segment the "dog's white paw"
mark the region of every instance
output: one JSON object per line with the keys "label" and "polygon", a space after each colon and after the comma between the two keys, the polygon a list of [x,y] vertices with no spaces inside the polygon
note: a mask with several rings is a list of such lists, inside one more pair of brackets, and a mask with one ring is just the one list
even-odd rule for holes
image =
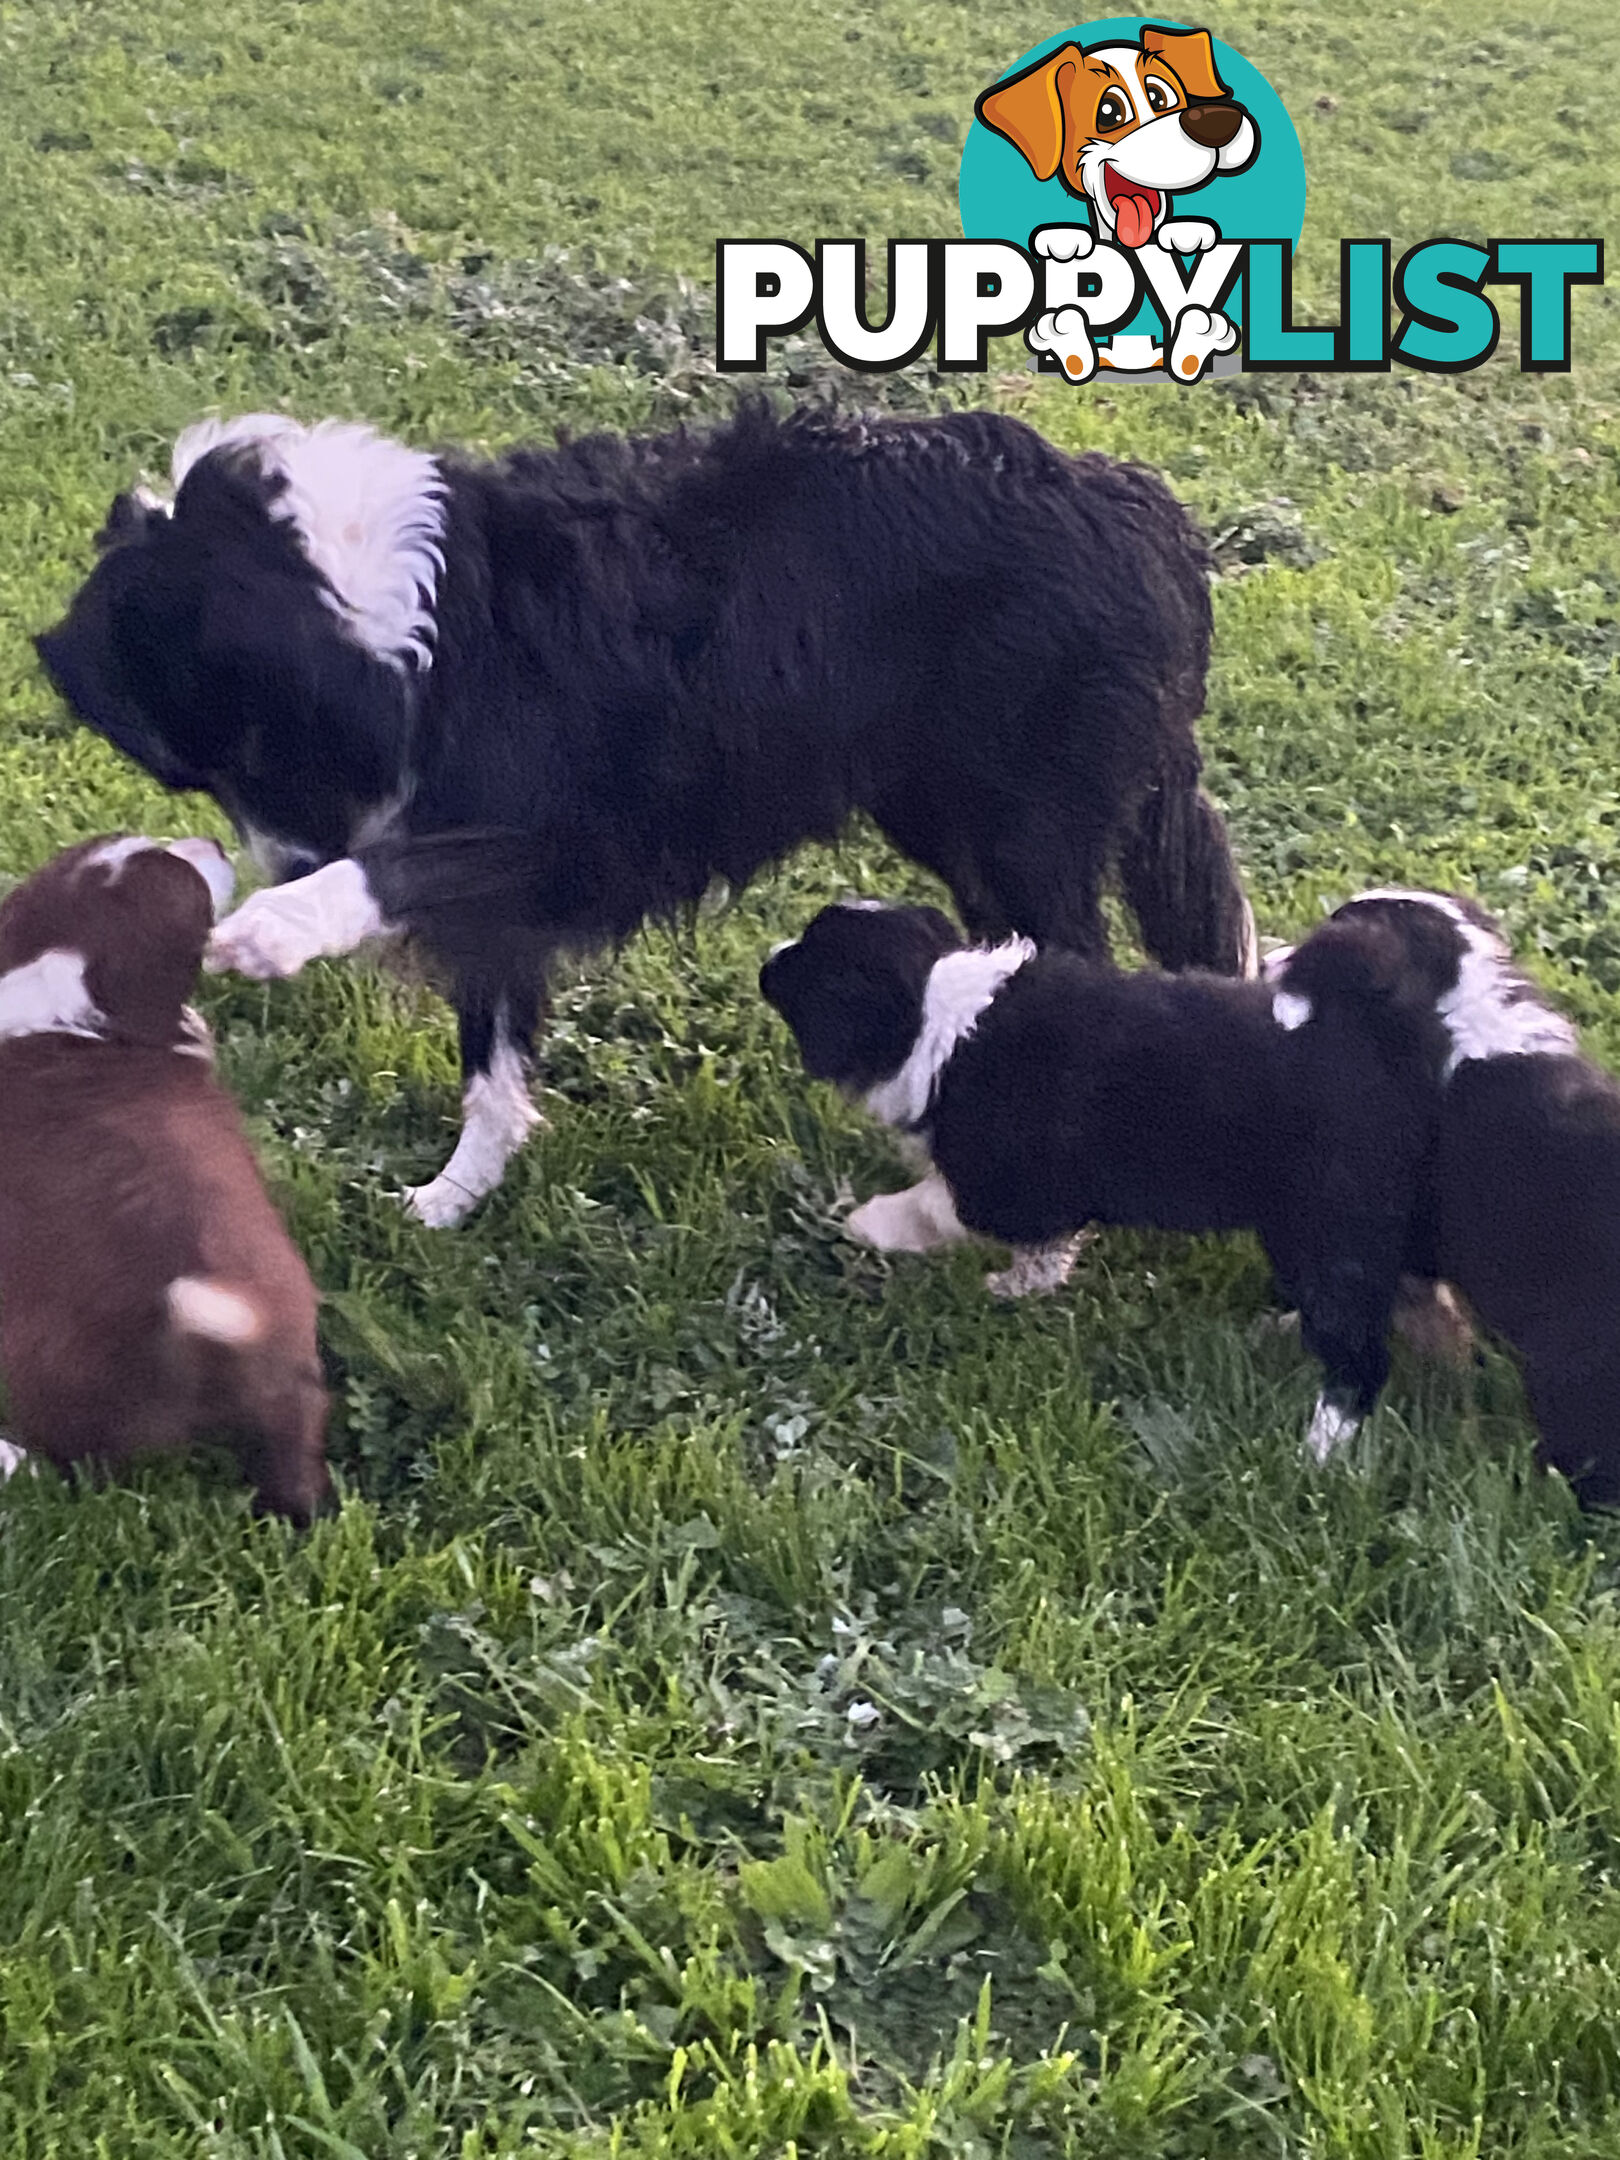
{"label": "dog's white paw", "polygon": [[1033,351],[1051,353],[1057,360],[1068,380],[1077,384],[1090,380],[1097,370],[1097,354],[1085,313],[1077,307],[1065,307],[1043,313],[1028,334],[1028,343]]}
{"label": "dog's white paw", "polygon": [[427,1227],[442,1229],[458,1227],[474,1209],[479,1197],[442,1174],[425,1185],[404,1190],[402,1197],[408,1213]]}
{"label": "dog's white paw", "polygon": [[1218,229],[1208,221],[1192,219],[1173,219],[1160,226],[1155,236],[1158,245],[1166,251],[1179,254],[1202,253],[1216,245],[1219,238]]}
{"label": "dog's white paw", "polygon": [[1057,1245],[1016,1251],[1009,1267],[986,1274],[985,1287],[992,1296],[1004,1300],[1051,1294],[1066,1285],[1081,1250],[1094,1239],[1096,1232],[1086,1231]]}
{"label": "dog's white paw", "polygon": [[0,1436],[0,1483],[4,1482],[29,1464],[30,1459],[25,1451]]}
{"label": "dog's white paw", "polygon": [[281,887],[255,893],[214,930],[204,961],[208,972],[233,972],[254,980],[281,979],[296,975],[320,951],[307,926],[276,905]]}
{"label": "dog's white paw", "polygon": [[1171,347],[1169,371],[1178,381],[1189,383],[1198,379],[1214,356],[1234,350],[1239,342],[1239,331],[1226,316],[1201,307],[1189,306],[1177,318]]}
{"label": "dog's white paw", "polygon": [[235,972],[256,980],[292,977],[316,957],[349,953],[369,939],[388,932],[359,862],[342,858],[300,878],[253,894],[215,929],[203,963],[210,972]]}
{"label": "dog's white paw", "polygon": [[1034,233],[1032,243],[1036,253],[1054,261],[1082,261],[1091,254],[1095,245],[1095,235],[1089,226],[1073,224],[1043,227]]}
{"label": "dog's white paw", "polygon": [[930,1176],[902,1192],[876,1196],[855,1209],[844,1221],[845,1232],[857,1242],[883,1252],[925,1253],[967,1240],[969,1235],[957,1218],[949,1190],[937,1176]]}

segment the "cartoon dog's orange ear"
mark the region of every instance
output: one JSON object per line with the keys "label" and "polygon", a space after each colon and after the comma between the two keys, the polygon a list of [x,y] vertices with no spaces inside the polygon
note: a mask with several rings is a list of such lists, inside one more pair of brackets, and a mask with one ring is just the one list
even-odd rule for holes
{"label": "cartoon dog's orange ear", "polygon": [[1211,38],[1207,30],[1179,31],[1144,24],[1140,34],[1140,41],[1145,54],[1163,59],[1174,73],[1192,102],[1230,98],[1233,94],[1221,80],[1216,69]]}
{"label": "cartoon dog's orange ear", "polygon": [[1071,43],[1027,69],[992,86],[977,99],[974,112],[985,125],[1012,142],[1041,181],[1049,179],[1059,170],[1065,130],[1064,99],[1074,70],[1084,58],[1079,48]]}

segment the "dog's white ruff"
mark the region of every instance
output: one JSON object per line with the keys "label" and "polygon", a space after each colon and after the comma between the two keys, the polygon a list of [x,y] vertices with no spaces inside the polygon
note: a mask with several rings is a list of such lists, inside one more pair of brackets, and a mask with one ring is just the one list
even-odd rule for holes
{"label": "dog's white ruff", "polygon": [[204,964],[211,972],[234,971],[257,981],[295,976],[313,958],[347,954],[370,939],[394,934],[373,897],[361,864],[345,857],[302,878],[254,893],[215,930]]}
{"label": "dog's white ruff", "polygon": [[914,1126],[926,1115],[940,1072],[962,1042],[972,1034],[982,1014],[1012,974],[1036,954],[1033,942],[1017,936],[993,948],[976,948],[948,954],[933,965],[925,988],[921,1023],[914,1046],[901,1069],[866,1093],[865,1106],[870,1114],[886,1125]]}
{"label": "dog's white ruff", "polygon": [[876,1196],[855,1209],[844,1221],[845,1232],[856,1241],[885,1252],[924,1253],[969,1240],[971,1235],[959,1221],[949,1188],[937,1172],[931,1172],[917,1184],[901,1192]]}
{"label": "dog's white ruff", "polygon": [[85,959],[79,952],[56,948],[0,976],[0,1042],[43,1034],[57,1034],[100,1040],[103,1021],[85,986]]}
{"label": "dog's white ruff", "polygon": [[477,1202],[500,1184],[507,1164],[542,1118],[532,1101],[522,1059],[499,1027],[490,1068],[469,1081],[463,1097],[464,1123],[456,1148],[441,1173],[428,1184],[406,1191],[409,1210],[430,1228],[456,1227]]}
{"label": "dog's white ruff", "polygon": [[438,581],[443,571],[445,482],[436,459],[358,424],[329,419],[310,428],[279,414],[251,414],[229,421],[207,420],[183,431],[173,448],[172,479],[176,491],[199,459],[220,448],[241,447],[254,452],[265,475],[285,483],[270,506],[272,517],[292,522],[304,554],[325,580],[327,599],[358,641],[379,660],[397,667],[431,665]]}

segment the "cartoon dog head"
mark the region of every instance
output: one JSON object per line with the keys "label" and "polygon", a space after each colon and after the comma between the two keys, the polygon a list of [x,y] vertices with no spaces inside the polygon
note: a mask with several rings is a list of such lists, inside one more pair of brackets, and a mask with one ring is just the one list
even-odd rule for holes
{"label": "cartoon dog head", "polygon": [[1138,44],[1110,44],[1084,50],[1072,42],[980,95],[975,110],[980,121],[1012,143],[1041,181],[1057,176],[1067,191],[1090,203],[1097,235],[1133,249],[1146,245],[1169,212],[1169,196],[1201,187],[1217,174],[1238,172],[1251,164],[1259,149],[1258,129],[1218,76],[1209,32],[1176,30],[1144,25]]}

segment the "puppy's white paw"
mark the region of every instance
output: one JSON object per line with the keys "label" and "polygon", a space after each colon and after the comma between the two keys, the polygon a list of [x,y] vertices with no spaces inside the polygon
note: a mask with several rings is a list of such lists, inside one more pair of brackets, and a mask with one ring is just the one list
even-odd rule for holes
{"label": "puppy's white paw", "polygon": [[1033,234],[1033,246],[1036,253],[1054,261],[1082,261],[1091,254],[1095,245],[1095,235],[1089,226],[1073,224],[1043,227]]}
{"label": "puppy's white paw", "polygon": [[1198,379],[1214,356],[1234,350],[1239,342],[1238,330],[1225,316],[1200,307],[1186,307],[1177,318],[1171,347],[1169,371],[1178,381],[1189,383]]}
{"label": "puppy's white paw", "polygon": [[1090,380],[1097,370],[1097,354],[1085,313],[1077,307],[1065,307],[1043,313],[1028,334],[1028,343],[1033,351],[1051,353],[1058,361],[1068,381],[1079,384]]}
{"label": "puppy's white paw", "polygon": [[479,1198],[442,1174],[425,1185],[405,1189],[402,1197],[408,1213],[427,1227],[442,1229],[458,1227],[473,1210]]}
{"label": "puppy's white paw", "polygon": [[1359,1429],[1361,1421],[1353,1413],[1334,1405],[1326,1396],[1318,1397],[1305,1441],[1306,1452],[1321,1465],[1352,1439]]}
{"label": "puppy's white paw", "polygon": [[985,1278],[985,1287],[992,1296],[1004,1300],[1051,1294],[1066,1285],[1081,1250],[1094,1239],[1096,1232],[1086,1231],[1057,1245],[1016,1251],[1008,1268],[990,1272]]}
{"label": "puppy's white paw", "polygon": [[902,1192],[876,1196],[851,1212],[843,1224],[847,1234],[858,1242],[884,1252],[925,1253],[967,1240],[969,1234],[957,1219],[949,1191],[940,1178],[931,1176]]}
{"label": "puppy's white paw", "polygon": [[1173,219],[1162,225],[1155,236],[1158,245],[1166,251],[1180,254],[1201,253],[1216,245],[1219,235],[1216,227],[1207,221],[1192,219]]}
{"label": "puppy's white paw", "polygon": [[25,1450],[0,1437],[0,1483],[8,1480],[20,1470],[29,1465],[29,1458]]}

